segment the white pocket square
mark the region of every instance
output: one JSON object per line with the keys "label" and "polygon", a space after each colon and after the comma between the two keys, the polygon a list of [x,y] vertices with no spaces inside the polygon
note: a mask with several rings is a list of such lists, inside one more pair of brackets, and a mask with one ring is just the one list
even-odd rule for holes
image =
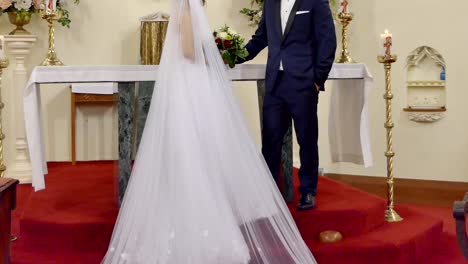
{"label": "white pocket square", "polygon": [[306,14],[310,12],[311,11],[298,11],[297,10],[296,15]]}

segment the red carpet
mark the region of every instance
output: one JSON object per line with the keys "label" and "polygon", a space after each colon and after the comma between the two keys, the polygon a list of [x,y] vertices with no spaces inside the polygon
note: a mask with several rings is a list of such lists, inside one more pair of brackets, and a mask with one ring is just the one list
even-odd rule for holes
{"label": "red carpet", "polygon": [[[450,208],[444,208],[413,206],[400,206],[396,209],[405,220],[399,223],[387,224],[383,218],[386,203],[379,198],[326,178],[321,178],[319,182],[318,209],[306,212],[295,212],[295,202],[290,205],[293,215],[304,238],[319,263],[357,263],[361,264],[408,263],[450,264],[465,263],[454,236],[454,225]],[[19,235],[19,240],[12,245],[12,260],[14,264],[81,263],[86,264],[99,263],[106,250],[117,213],[115,205],[115,175],[117,175],[117,162],[88,162],[72,166],[68,163],[49,163],[49,174],[46,179],[47,187],[45,191],[33,193],[29,185],[20,185],[18,192],[18,208],[14,212],[13,232]],[[317,239],[317,235],[323,230],[336,230],[342,232],[344,240],[334,244],[322,244]]]}

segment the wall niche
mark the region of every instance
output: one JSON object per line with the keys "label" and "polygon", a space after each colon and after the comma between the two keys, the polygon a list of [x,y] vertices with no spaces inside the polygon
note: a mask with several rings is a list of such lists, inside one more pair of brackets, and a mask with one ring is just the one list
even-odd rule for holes
{"label": "wall niche", "polygon": [[403,110],[408,113],[409,119],[416,122],[434,122],[443,118],[447,110],[446,105],[446,64],[441,54],[436,50],[428,46],[421,46],[411,52],[407,58],[406,64],[407,70],[407,107]]}

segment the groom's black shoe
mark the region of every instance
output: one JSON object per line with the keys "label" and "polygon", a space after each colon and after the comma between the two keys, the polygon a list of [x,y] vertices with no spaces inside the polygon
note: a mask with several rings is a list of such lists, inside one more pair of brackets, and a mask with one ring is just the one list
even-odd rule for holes
{"label": "groom's black shoe", "polygon": [[309,194],[302,194],[299,201],[297,209],[300,211],[303,211],[313,209],[316,207],[315,198],[311,193],[307,193]]}

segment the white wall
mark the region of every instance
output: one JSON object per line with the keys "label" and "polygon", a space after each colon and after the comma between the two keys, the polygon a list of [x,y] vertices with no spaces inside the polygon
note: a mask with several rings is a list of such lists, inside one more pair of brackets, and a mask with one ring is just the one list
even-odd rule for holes
{"label": "white wall", "polygon": [[[348,164],[330,164],[327,133],[327,122],[329,107],[329,91],[321,95],[319,109],[321,166],[328,172],[363,175],[382,176],[386,175],[384,116],[384,101],[382,97],[384,85],[383,68],[375,59],[382,50],[379,36],[387,27],[394,35],[394,53],[399,54],[399,61],[393,66],[394,116],[395,126],[394,130],[395,170],[396,177],[454,181],[467,181],[468,157],[468,119],[464,102],[468,92],[464,87],[468,80],[468,74],[464,74],[467,55],[465,48],[468,38],[466,34],[463,11],[468,8],[468,1],[452,0],[450,5],[437,0],[389,1],[359,0],[351,3],[355,17],[350,30],[350,50],[353,58],[368,65],[375,78],[375,87],[371,93],[369,106],[372,142],[375,166],[371,170]],[[168,0],[119,1],[120,6],[109,0],[84,1],[77,7],[72,8],[72,29],[57,28],[56,41],[57,51],[64,63],[69,65],[98,64],[137,64],[139,55],[139,17],[157,10],[168,10]],[[420,45],[428,45],[438,50],[444,57],[447,63],[447,117],[441,121],[431,124],[420,124],[409,121],[402,109],[406,106],[405,75],[405,57],[413,50]],[[115,158],[117,153],[115,111],[104,107],[82,107],[78,117],[78,159]],[[69,160],[70,97],[66,86],[59,86],[55,89],[47,89],[43,96],[43,109],[47,118],[47,152],[49,160]],[[213,27],[229,24],[248,38],[254,31],[237,11],[250,4],[248,0],[209,0],[207,11]],[[257,102],[254,83],[238,83],[235,92],[240,98],[242,109],[257,142],[260,143]],[[30,67],[39,64],[45,54],[47,46],[46,23],[36,17],[27,28],[40,37],[28,63]],[[8,118],[11,106],[7,103],[5,124],[8,138],[13,122],[19,122]],[[11,28],[4,15],[0,20],[0,34],[7,34]],[[6,157],[7,164],[11,160],[12,142],[7,138],[6,146],[7,150]],[[263,52],[253,63],[264,63],[266,56]],[[11,77],[11,69],[7,69],[6,88]],[[4,98],[10,98],[8,89],[4,89]],[[333,82],[327,86],[333,90]],[[99,124],[100,119],[105,125]]]}

